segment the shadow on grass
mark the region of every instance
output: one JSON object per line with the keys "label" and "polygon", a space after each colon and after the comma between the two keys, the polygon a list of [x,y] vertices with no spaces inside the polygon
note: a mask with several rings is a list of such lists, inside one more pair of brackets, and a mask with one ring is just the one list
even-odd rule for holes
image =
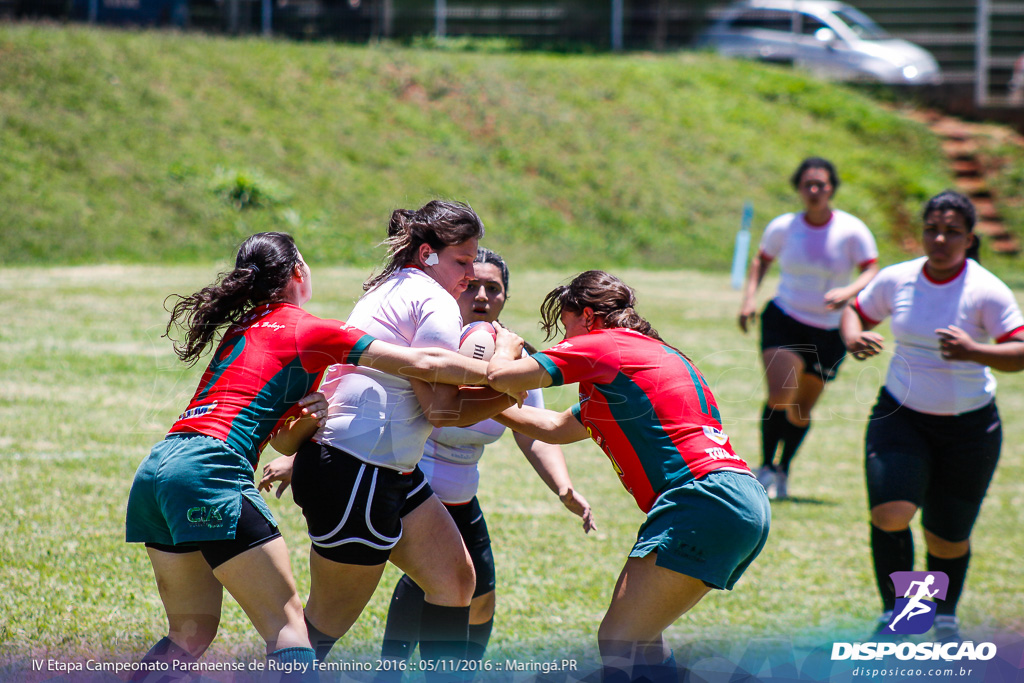
{"label": "shadow on grass", "polygon": [[835,507],[839,505],[837,501],[817,499],[809,497],[797,496],[788,496],[787,498],[781,499],[771,499],[771,505],[810,505]]}

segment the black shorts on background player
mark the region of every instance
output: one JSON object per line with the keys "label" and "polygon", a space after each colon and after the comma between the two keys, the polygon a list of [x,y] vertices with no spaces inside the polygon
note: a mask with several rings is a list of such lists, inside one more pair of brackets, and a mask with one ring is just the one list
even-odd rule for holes
{"label": "black shorts on background player", "polygon": [[839,367],[845,359],[846,349],[837,329],[823,329],[804,324],[786,314],[773,300],[768,303],[761,315],[761,349],[781,348],[790,350],[801,356],[805,365],[805,372],[815,375],[825,382],[833,381],[837,375]]}

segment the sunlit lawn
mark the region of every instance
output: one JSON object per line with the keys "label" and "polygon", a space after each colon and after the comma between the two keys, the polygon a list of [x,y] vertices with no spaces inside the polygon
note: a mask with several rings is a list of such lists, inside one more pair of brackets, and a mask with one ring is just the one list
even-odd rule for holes
{"label": "sunlit lawn", "polygon": [[[210,280],[217,266],[184,268],[102,267],[3,270],[0,274],[0,614],[0,665],[40,657],[98,656],[136,659],[165,632],[164,618],[144,549],[123,543],[123,516],[128,489],[137,464],[190,398],[200,369],[184,370],[161,335],[167,320],[161,301],[171,292],[189,292]],[[666,634],[682,660],[711,648],[724,653],[757,638],[787,638],[806,646],[833,637],[864,638],[879,608],[871,573],[861,459],[865,419],[884,374],[885,357],[865,364],[849,361],[824,397],[791,478],[791,500],[773,505],[773,531],[765,551],[732,593],[713,593]],[[585,442],[565,448],[576,486],[594,505],[600,530],[586,537],[534,474],[507,435],[484,455],[480,498],[493,536],[498,570],[498,611],[489,657],[544,661],[565,655],[592,660],[596,652],[596,632],[614,581],[643,518],[596,446]],[[754,335],[742,337],[734,322],[738,299],[726,277],[693,272],[619,272],[639,292],[639,312],[650,319],[665,338],[691,355],[711,383],[735,446],[753,466],[759,462],[758,422],[764,392]],[[1002,460],[976,529],[970,578],[960,612],[967,632],[983,636],[1024,627],[1019,559],[1024,553],[1024,377],[1001,375],[999,399],[1006,435]],[[536,309],[543,294],[572,273],[515,272],[504,322],[540,347]],[[369,662],[376,655],[390,590],[399,573],[391,569],[362,617],[331,657]],[[314,268],[314,299],[307,308],[314,314],[344,318],[360,290],[363,270]],[[236,604],[228,598],[214,651],[217,656],[259,658],[263,644]],[[289,494],[269,501],[288,541],[301,595],[308,593],[308,548],[303,521]],[[548,405],[564,408],[576,399],[574,386],[547,392]],[[923,559],[923,543],[917,526],[918,556]]]}

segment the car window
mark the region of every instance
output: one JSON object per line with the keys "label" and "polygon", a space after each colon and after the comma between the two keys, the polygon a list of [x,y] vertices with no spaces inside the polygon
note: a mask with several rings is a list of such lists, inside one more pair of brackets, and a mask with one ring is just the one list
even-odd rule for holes
{"label": "car window", "polygon": [[751,9],[741,12],[730,24],[730,28],[734,30],[752,30],[756,29],[788,32],[792,32],[792,13],[784,10],[764,9]]}
{"label": "car window", "polygon": [[800,32],[804,35],[813,36],[820,29],[825,28],[829,28],[826,24],[816,17],[808,14],[801,14],[801,25]]}
{"label": "car window", "polygon": [[890,38],[889,34],[879,26],[869,17],[853,7],[846,6],[835,11],[834,15],[844,22],[861,40],[880,40]]}

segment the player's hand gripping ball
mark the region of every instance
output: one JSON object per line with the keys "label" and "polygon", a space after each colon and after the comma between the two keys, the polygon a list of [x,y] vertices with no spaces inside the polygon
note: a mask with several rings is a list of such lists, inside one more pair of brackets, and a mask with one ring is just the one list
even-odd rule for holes
{"label": "player's hand gripping ball", "polygon": [[489,322],[477,321],[469,324],[464,327],[461,334],[459,351],[462,355],[472,358],[486,361],[491,358],[495,350],[495,344],[496,332],[494,328]]}

